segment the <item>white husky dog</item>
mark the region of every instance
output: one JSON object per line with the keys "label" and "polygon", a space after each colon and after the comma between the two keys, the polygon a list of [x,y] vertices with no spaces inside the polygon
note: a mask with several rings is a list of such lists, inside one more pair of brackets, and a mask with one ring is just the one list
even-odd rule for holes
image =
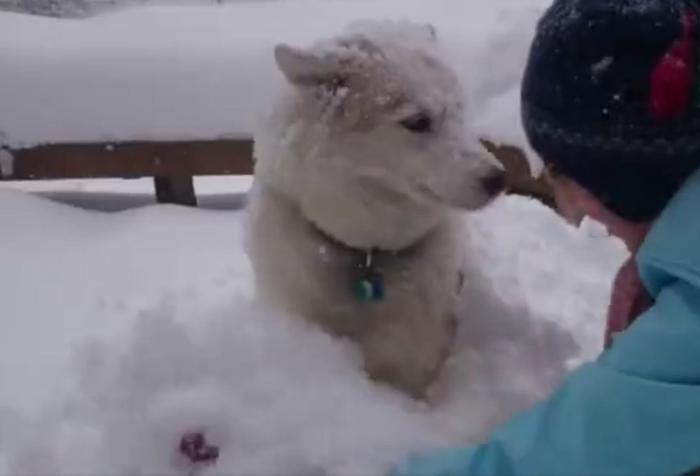
{"label": "white husky dog", "polygon": [[304,50],[281,44],[274,49],[277,64],[289,86],[255,139],[255,183],[250,202],[249,250],[261,298],[311,320],[335,335],[349,337],[360,345],[369,377],[389,383],[417,397],[423,397],[449,352],[455,325],[454,308],[461,283],[462,253],[465,237],[458,208],[472,210],[485,206],[504,186],[504,175],[498,163],[482,149],[466,128],[462,91],[457,77],[441,58],[432,27],[402,23],[364,23],[353,27],[344,35]]}

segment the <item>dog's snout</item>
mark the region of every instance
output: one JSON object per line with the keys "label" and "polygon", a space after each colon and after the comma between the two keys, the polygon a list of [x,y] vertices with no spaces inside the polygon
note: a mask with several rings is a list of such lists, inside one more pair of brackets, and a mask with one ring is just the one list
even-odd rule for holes
{"label": "dog's snout", "polygon": [[488,195],[494,196],[502,192],[506,187],[506,175],[504,171],[500,170],[493,171],[489,175],[482,179],[482,186]]}

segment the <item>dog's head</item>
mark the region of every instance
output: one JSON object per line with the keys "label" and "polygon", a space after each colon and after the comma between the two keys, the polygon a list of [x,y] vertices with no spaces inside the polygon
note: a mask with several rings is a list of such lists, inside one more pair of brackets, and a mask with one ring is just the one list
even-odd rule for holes
{"label": "dog's head", "polygon": [[[469,133],[465,120],[462,90],[457,77],[440,57],[433,29],[422,25],[386,23],[367,23],[356,26],[345,36],[304,49],[280,44],[274,51],[277,64],[292,87],[283,107],[272,118],[272,137],[257,139],[258,174],[284,170],[286,188],[296,195],[308,216],[343,241],[366,245],[363,238],[347,239],[353,232],[342,225],[330,223],[339,219],[333,215],[349,213],[355,225],[361,218],[388,220],[405,227],[407,238],[425,231],[450,207],[477,209],[489,202],[503,188],[504,176],[500,166]],[[287,163],[264,163],[271,155]],[[362,210],[347,210],[353,200]]]}

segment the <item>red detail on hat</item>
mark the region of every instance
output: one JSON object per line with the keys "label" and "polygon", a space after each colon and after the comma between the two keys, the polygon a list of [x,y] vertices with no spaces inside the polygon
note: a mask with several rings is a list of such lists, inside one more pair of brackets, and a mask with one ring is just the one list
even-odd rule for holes
{"label": "red detail on hat", "polygon": [[693,87],[695,63],[694,42],[692,35],[697,19],[693,12],[685,12],[682,17],[683,31],[683,37],[675,41],[654,68],[651,79],[651,110],[654,117],[661,120],[666,120],[676,118],[682,115],[687,111],[690,104]]}

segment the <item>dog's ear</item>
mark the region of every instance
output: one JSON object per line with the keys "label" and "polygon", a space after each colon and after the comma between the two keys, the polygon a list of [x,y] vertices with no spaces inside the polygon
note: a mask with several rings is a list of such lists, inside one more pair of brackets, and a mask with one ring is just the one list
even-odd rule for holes
{"label": "dog's ear", "polygon": [[309,86],[316,85],[329,80],[335,76],[332,65],[328,59],[308,51],[282,44],[276,46],[274,53],[276,61],[278,66],[289,82],[296,85]]}

